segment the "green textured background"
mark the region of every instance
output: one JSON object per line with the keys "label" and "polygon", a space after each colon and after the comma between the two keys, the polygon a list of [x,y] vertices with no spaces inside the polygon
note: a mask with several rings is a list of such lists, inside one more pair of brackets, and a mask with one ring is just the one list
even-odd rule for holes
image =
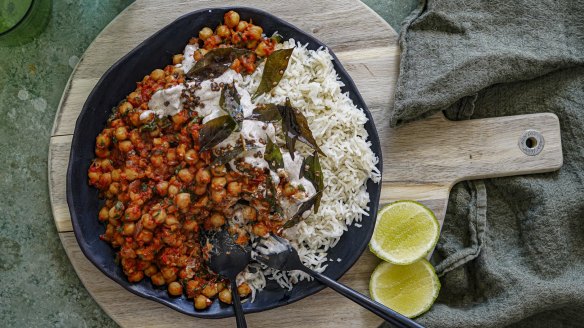
{"label": "green textured background", "polygon": [[[50,20],[44,32],[32,42],[19,47],[7,47],[0,42],[0,267],[0,327],[113,327],[117,326],[96,304],[82,285],[75,273],[62,247],[52,218],[48,191],[47,160],[50,133],[59,101],[69,76],[83,52],[100,31],[133,0],[54,0]],[[398,31],[401,22],[417,4],[417,0],[364,0]]]}

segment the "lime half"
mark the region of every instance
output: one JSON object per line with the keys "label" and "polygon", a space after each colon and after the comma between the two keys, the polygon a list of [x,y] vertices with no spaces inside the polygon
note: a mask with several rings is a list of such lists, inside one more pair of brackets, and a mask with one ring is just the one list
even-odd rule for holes
{"label": "lime half", "polygon": [[439,223],[431,210],[419,203],[414,201],[398,201],[384,207],[379,211],[377,221],[372,238],[370,242],[370,250],[381,259],[395,264],[404,265],[412,263],[426,256],[435,246],[438,240],[440,229]]}
{"label": "lime half", "polygon": [[372,299],[384,305],[405,316],[412,318],[417,316],[429,310],[438,295],[440,288],[440,282],[431,264],[427,260],[423,259],[410,265],[395,265],[390,263],[384,262],[377,266],[371,277],[369,289]]}

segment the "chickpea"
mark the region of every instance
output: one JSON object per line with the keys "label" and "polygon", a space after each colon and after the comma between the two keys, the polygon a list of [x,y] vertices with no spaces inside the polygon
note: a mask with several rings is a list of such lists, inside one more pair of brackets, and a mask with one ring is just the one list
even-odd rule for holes
{"label": "chickpea", "polygon": [[176,280],[176,272],[174,268],[170,267],[164,267],[160,269],[160,271],[164,279],[167,283],[169,283]]}
{"label": "chickpea", "polygon": [[165,72],[161,69],[155,69],[155,70],[151,72],[150,76],[153,80],[158,81],[164,78],[165,76]]}
{"label": "chickpea", "polygon": [[[151,269],[150,262],[155,259],[155,255],[153,251],[149,249],[143,248],[141,248],[136,251],[137,256],[142,259],[144,263],[144,266],[145,274],[149,277],[158,271],[150,272],[150,274],[146,273],[146,272],[150,267]],[[154,265],[154,269],[157,270],[155,266]]]}
{"label": "chickpea", "polygon": [[123,230],[122,234],[126,236],[130,236],[133,235],[136,229],[135,224],[132,222],[128,222],[123,224]]}
{"label": "chickpea", "polygon": [[134,127],[138,127],[142,125],[142,121],[140,119],[140,113],[136,112],[131,112],[128,116],[130,121]]}
{"label": "chickpea", "polygon": [[113,195],[117,195],[120,191],[121,185],[120,187],[120,183],[116,182],[114,182],[110,184],[109,189],[108,191]]}
{"label": "chickpea", "polygon": [[92,171],[88,173],[88,176],[91,183],[94,184],[98,182],[100,177],[100,173],[95,171]]}
{"label": "chickpea", "polygon": [[156,184],[156,190],[159,195],[164,196],[166,195],[168,190],[169,184],[167,181],[162,181]]}
{"label": "chickpea", "polygon": [[110,151],[109,150],[97,147],[96,146],[95,152],[96,156],[100,158],[105,158],[109,156],[110,155]]}
{"label": "chickpea", "polygon": [[127,180],[132,181],[138,179],[140,176],[138,172],[135,169],[131,168],[125,168],[124,173],[125,175]]}
{"label": "chickpea", "polygon": [[169,284],[167,289],[169,294],[172,296],[178,296],[182,295],[182,293],[183,289],[181,284],[175,281]]}
{"label": "chickpea", "polygon": [[215,212],[208,218],[210,225],[216,228],[218,228],[224,225],[225,223],[225,218],[222,214]]}
{"label": "chickpea", "polygon": [[119,169],[115,169],[111,171],[111,176],[113,181],[120,181],[121,177],[121,170]]}
{"label": "chickpea", "polygon": [[157,273],[158,271],[157,267],[154,265],[150,265],[149,267],[144,270],[144,274],[149,277],[151,277]]}
{"label": "chickpea", "polygon": [[179,222],[176,216],[172,215],[168,215],[164,223],[166,224],[164,225],[170,226],[179,224]]}
{"label": "chickpea", "polygon": [[221,177],[225,175],[227,171],[225,165],[216,165],[211,168],[211,172],[213,175],[214,176],[219,177],[217,176]]}
{"label": "chickpea", "polygon": [[128,140],[125,140],[120,142],[119,141],[118,146],[119,150],[125,153],[126,153],[132,150],[134,146],[133,146],[132,142]]}
{"label": "chickpea", "polygon": [[211,188],[215,190],[219,190],[223,189],[227,182],[227,181],[225,177],[213,177],[211,181]]}
{"label": "chickpea", "polygon": [[153,230],[155,229],[157,225],[155,220],[154,219],[150,214],[146,213],[144,214],[143,214],[141,218],[142,226],[146,229]]}
{"label": "chickpea", "polygon": [[154,167],[160,167],[164,164],[164,160],[162,156],[163,155],[153,155],[150,157],[150,161]]}
{"label": "chickpea", "polygon": [[169,163],[173,163],[176,162],[177,158],[176,153],[176,149],[168,149],[166,154],[167,160]]}
{"label": "chickpea", "polygon": [[202,168],[197,171],[195,176],[195,180],[199,185],[203,184],[208,184],[211,180],[211,174],[209,170]]}
{"label": "chickpea", "polygon": [[103,222],[108,220],[109,218],[109,210],[106,206],[102,207],[98,215],[99,220]]}
{"label": "chickpea", "polygon": [[207,206],[209,202],[209,198],[206,196],[204,196],[197,200],[197,202],[193,205],[197,208],[205,207]]}
{"label": "chickpea", "polygon": [[213,31],[212,29],[208,27],[204,27],[204,28],[200,30],[199,34],[199,38],[203,40],[203,41],[207,39],[213,35]]}
{"label": "chickpea", "polygon": [[260,236],[264,236],[268,234],[268,229],[264,223],[263,222],[259,222],[255,224],[254,224],[252,228],[252,231],[255,235]]}
{"label": "chickpea", "polygon": [[237,289],[239,296],[244,297],[245,297],[251,293],[251,289],[248,284],[244,282],[240,285],[239,285]]}
{"label": "chickpea", "polygon": [[165,209],[161,209],[153,213],[152,216],[157,224],[161,224],[165,222],[167,217],[167,214]]}
{"label": "chickpea", "polygon": [[204,57],[208,52],[208,50],[207,50],[203,48],[196,50],[193,55],[193,58],[197,61],[199,61],[203,59]]}
{"label": "chickpea", "polygon": [[129,221],[135,221],[141,218],[141,210],[139,205],[131,205],[133,206],[129,206],[125,211],[125,213],[124,220]]}
{"label": "chickpea", "polygon": [[241,21],[237,24],[236,31],[238,32],[242,32],[246,30],[249,24],[245,21]]}
{"label": "chickpea", "polygon": [[176,124],[181,124],[187,121],[188,120],[188,116],[187,111],[182,111],[172,116],[172,121]]}
{"label": "chickpea", "polygon": [[173,196],[177,195],[179,191],[179,188],[175,185],[170,185],[168,188],[168,195]]}
{"label": "chickpea", "polygon": [[282,191],[283,195],[287,197],[289,197],[293,195],[297,192],[297,188],[296,188],[292,185],[289,183],[287,183],[284,187]]}
{"label": "chickpea", "polygon": [[249,35],[252,40],[258,40],[261,38],[263,31],[263,30],[260,26],[254,25],[250,27],[248,31]]}
{"label": "chickpea", "polygon": [[223,290],[219,292],[218,298],[224,303],[229,304],[231,304],[232,300],[232,294],[230,290],[228,289],[223,289]]}
{"label": "chickpea", "polygon": [[189,183],[191,183],[195,177],[193,175],[189,170],[190,169],[183,168],[185,169],[181,169],[178,173],[178,178],[179,176],[180,180],[188,184]]}
{"label": "chickpea", "polygon": [[216,297],[214,296],[217,295],[218,291],[217,288],[217,284],[213,283],[208,283],[204,288],[201,293],[207,297],[210,298]]}
{"label": "chickpea", "polygon": [[127,102],[122,103],[118,108],[118,112],[123,116],[127,114],[129,111],[133,109],[133,107],[131,103],[126,101]]}
{"label": "chickpea", "polygon": [[104,173],[100,176],[99,181],[100,185],[105,187],[110,185],[112,181],[111,176],[112,175],[108,172],[109,173]]}
{"label": "chickpea", "polygon": [[164,278],[162,274],[159,272],[154,274],[150,277],[151,279],[153,284],[159,286],[161,286],[165,284],[166,283]]}
{"label": "chickpea", "polygon": [[132,102],[138,104],[141,102],[141,96],[139,92],[134,91],[129,94],[127,98],[129,102]]}
{"label": "chickpea", "polygon": [[185,157],[184,157],[187,164],[191,165],[195,164],[198,160],[198,154],[194,149],[190,149],[185,153]]}
{"label": "chickpea", "polygon": [[191,202],[191,195],[188,193],[178,193],[175,198],[175,202],[178,208],[182,210],[187,210]]}
{"label": "chickpea", "polygon": [[122,213],[122,209],[118,209],[114,206],[115,207],[110,208],[109,213],[109,219],[112,220],[118,219],[121,215]]}
{"label": "chickpea", "polygon": [[231,32],[228,26],[224,25],[221,25],[217,27],[216,32],[217,35],[222,38],[228,38],[231,36]]}
{"label": "chickpea", "polygon": [[242,215],[245,220],[250,221],[255,221],[257,217],[257,213],[256,209],[250,206],[246,206],[242,207]]}
{"label": "chickpea", "polygon": [[138,241],[142,241],[146,243],[151,242],[154,236],[153,237],[153,232],[152,232],[148,230],[143,230],[139,232],[136,238]]}
{"label": "chickpea", "polygon": [[186,285],[186,291],[187,295],[193,295],[200,287],[200,281],[198,280],[189,280]]}
{"label": "chickpea", "polygon": [[143,271],[137,271],[129,275],[128,276],[128,281],[131,282],[137,282],[141,281],[144,277],[144,275]]}
{"label": "chickpea", "polygon": [[258,44],[258,41],[256,40],[251,40],[247,42],[246,47],[251,50],[252,49],[256,48]]}
{"label": "chickpea", "polygon": [[198,295],[195,299],[194,301],[194,305],[195,309],[199,310],[203,310],[205,309],[212,304],[211,300],[206,297],[207,296],[202,295]]}
{"label": "chickpea", "polygon": [[224,189],[220,189],[222,190],[213,190],[211,193],[211,200],[216,203],[221,203],[226,198],[227,194],[226,190]]}
{"label": "chickpea", "polygon": [[183,224],[182,228],[187,231],[197,231],[198,225],[197,221],[193,220],[185,220]]}
{"label": "chickpea", "polygon": [[205,185],[197,185],[194,190],[194,192],[195,194],[200,196],[205,194],[207,191],[207,186]]}
{"label": "chickpea", "polygon": [[255,52],[258,56],[263,57],[267,56],[268,55],[269,47],[266,43],[267,42],[262,41],[262,42],[258,44],[257,49],[256,47]]}
{"label": "chickpea", "polygon": [[187,145],[183,143],[181,143],[176,149],[176,153],[177,155],[180,160],[184,159],[187,147]]}
{"label": "chickpea", "polygon": [[174,65],[181,64],[184,59],[184,55],[182,54],[177,54],[173,56],[173,63]]}
{"label": "chickpea", "polygon": [[98,135],[96,139],[96,146],[99,148],[106,148],[110,145],[111,141],[111,139],[109,135],[102,133]]}
{"label": "chickpea", "polygon": [[224,21],[227,26],[227,27],[232,28],[236,27],[239,24],[240,20],[240,15],[236,12],[232,10],[231,10],[224,15]]}

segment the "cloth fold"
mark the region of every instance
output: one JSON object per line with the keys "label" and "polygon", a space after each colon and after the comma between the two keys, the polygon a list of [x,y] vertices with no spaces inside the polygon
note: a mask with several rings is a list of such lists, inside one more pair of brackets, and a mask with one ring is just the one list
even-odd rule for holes
{"label": "cloth fold", "polygon": [[400,37],[402,52],[400,71],[391,123],[407,129],[407,123],[443,111],[449,119],[458,120],[546,112],[556,113],[560,120],[564,166],[557,172],[458,183],[452,190],[441,236],[432,260],[441,276],[442,290],[433,308],[416,320],[428,327],[584,327],[584,109],[584,0],[548,0],[534,1],[422,0],[418,8],[405,20]]}

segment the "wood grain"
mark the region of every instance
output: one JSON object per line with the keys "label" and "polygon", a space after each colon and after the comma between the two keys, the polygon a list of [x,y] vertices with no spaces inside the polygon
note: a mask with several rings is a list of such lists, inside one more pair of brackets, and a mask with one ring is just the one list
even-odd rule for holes
{"label": "wood grain", "polygon": [[[380,137],[384,159],[384,169],[381,204],[400,199],[418,200],[430,207],[442,223],[446,209],[449,192],[454,183],[462,180],[543,172],[558,169],[563,163],[558,119],[552,113],[455,122],[448,121],[441,114],[397,129],[390,129],[388,119],[399,69],[399,50],[395,33],[390,26],[365,5],[356,0],[344,1],[327,0],[323,1],[187,1],[138,0],[131,5],[104,29],[82,57],[65,90],[53,128],[49,154],[49,188],[54,219],[63,245],[77,273],[92,296],[117,323],[124,327],[164,327],[195,326],[216,327],[235,326],[233,319],[203,320],[183,315],[155,302],[143,299],[128,292],[105,276],[87,260],[81,252],[73,234],[66,199],[66,171],[75,122],[89,93],[101,76],[112,64],[146,38],[184,13],[202,8],[235,5],[256,7],[270,12],[301,28],[327,44],[336,54],[355,82],[372,113]],[[248,316],[249,327],[273,327],[275,317],[279,327],[374,327],[380,323],[379,318],[327,289],[318,294],[284,307]],[[366,294],[370,274],[379,261],[367,251],[340,281]],[[538,156],[524,156],[516,143],[525,129],[539,130],[545,138],[545,147]]]}

